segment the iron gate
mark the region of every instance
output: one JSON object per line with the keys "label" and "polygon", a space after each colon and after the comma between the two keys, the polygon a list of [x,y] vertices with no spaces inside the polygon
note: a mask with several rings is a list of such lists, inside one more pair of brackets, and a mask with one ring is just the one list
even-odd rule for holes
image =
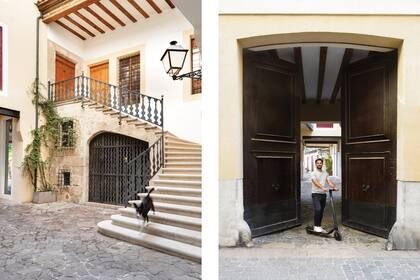
{"label": "iron gate", "polygon": [[123,135],[112,133],[101,133],[92,140],[89,146],[89,201],[101,203],[123,205],[127,203],[124,195],[127,191],[127,181],[129,176],[126,165],[130,161],[148,148],[148,143],[144,141]]}

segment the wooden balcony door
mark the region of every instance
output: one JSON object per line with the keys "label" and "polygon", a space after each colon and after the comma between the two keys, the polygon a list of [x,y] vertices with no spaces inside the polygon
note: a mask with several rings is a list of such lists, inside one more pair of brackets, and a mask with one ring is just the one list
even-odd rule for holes
{"label": "wooden balcony door", "polygon": [[109,89],[109,62],[105,62],[97,65],[90,66],[90,78],[92,79],[90,83],[91,95],[91,99],[95,100],[102,104],[108,104],[109,95],[108,97]]}
{"label": "wooden balcony door", "polygon": [[55,81],[56,79],[55,94],[55,101],[60,101],[72,99],[74,98],[74,84],[75,82],[73,78],[75,77],[75,63],[74,63],[62,56],[56,53]]}

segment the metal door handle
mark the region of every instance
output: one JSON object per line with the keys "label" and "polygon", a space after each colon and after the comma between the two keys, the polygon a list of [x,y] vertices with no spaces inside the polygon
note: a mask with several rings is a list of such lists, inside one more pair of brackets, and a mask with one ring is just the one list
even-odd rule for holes
{"label": "metal door handle", "polygon": [[368,185],[362,185],[362,190],[363,192],[367,192],[370,188],[370,187],[369,183]]}

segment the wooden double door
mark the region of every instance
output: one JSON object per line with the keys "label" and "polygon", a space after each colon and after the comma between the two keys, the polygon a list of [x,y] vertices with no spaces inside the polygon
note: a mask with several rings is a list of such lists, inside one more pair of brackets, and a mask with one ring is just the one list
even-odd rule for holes
{"label": "wooden double door", "polygon": [[[244,60],[243,122],[243,167],[244,219],[249,223],[253,237],[301,225],[300,200],[300,111],[302,81],[296,64],[280,60],[274,51],[255,52],[244,50]],[[343,196],[342,205],[342,220],[345,225],[367,232],[386,237],[395,221],[396,193],[396,51],[372,56],[348,65],[343,78],[342,95],[342,175]]]}

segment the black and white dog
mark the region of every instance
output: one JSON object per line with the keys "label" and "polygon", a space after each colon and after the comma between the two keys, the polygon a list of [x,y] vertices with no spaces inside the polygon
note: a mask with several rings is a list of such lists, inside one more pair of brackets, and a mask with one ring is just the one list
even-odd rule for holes
{"label": "black and white dog", "polygon": [[133,203],[133,205],[136,210],[136,214],[137,218],[143,217],[143,226],[141,227],[145,226],[146,221],[148,223],[149,221],[148,214],[151,209],[155,214],[155,209],[154,207],[153,200],[150,196],[151,192],[154,191],[154,188],[151,188],[148,193],[142,200],[140,204],[138,205],[135,203]]}

